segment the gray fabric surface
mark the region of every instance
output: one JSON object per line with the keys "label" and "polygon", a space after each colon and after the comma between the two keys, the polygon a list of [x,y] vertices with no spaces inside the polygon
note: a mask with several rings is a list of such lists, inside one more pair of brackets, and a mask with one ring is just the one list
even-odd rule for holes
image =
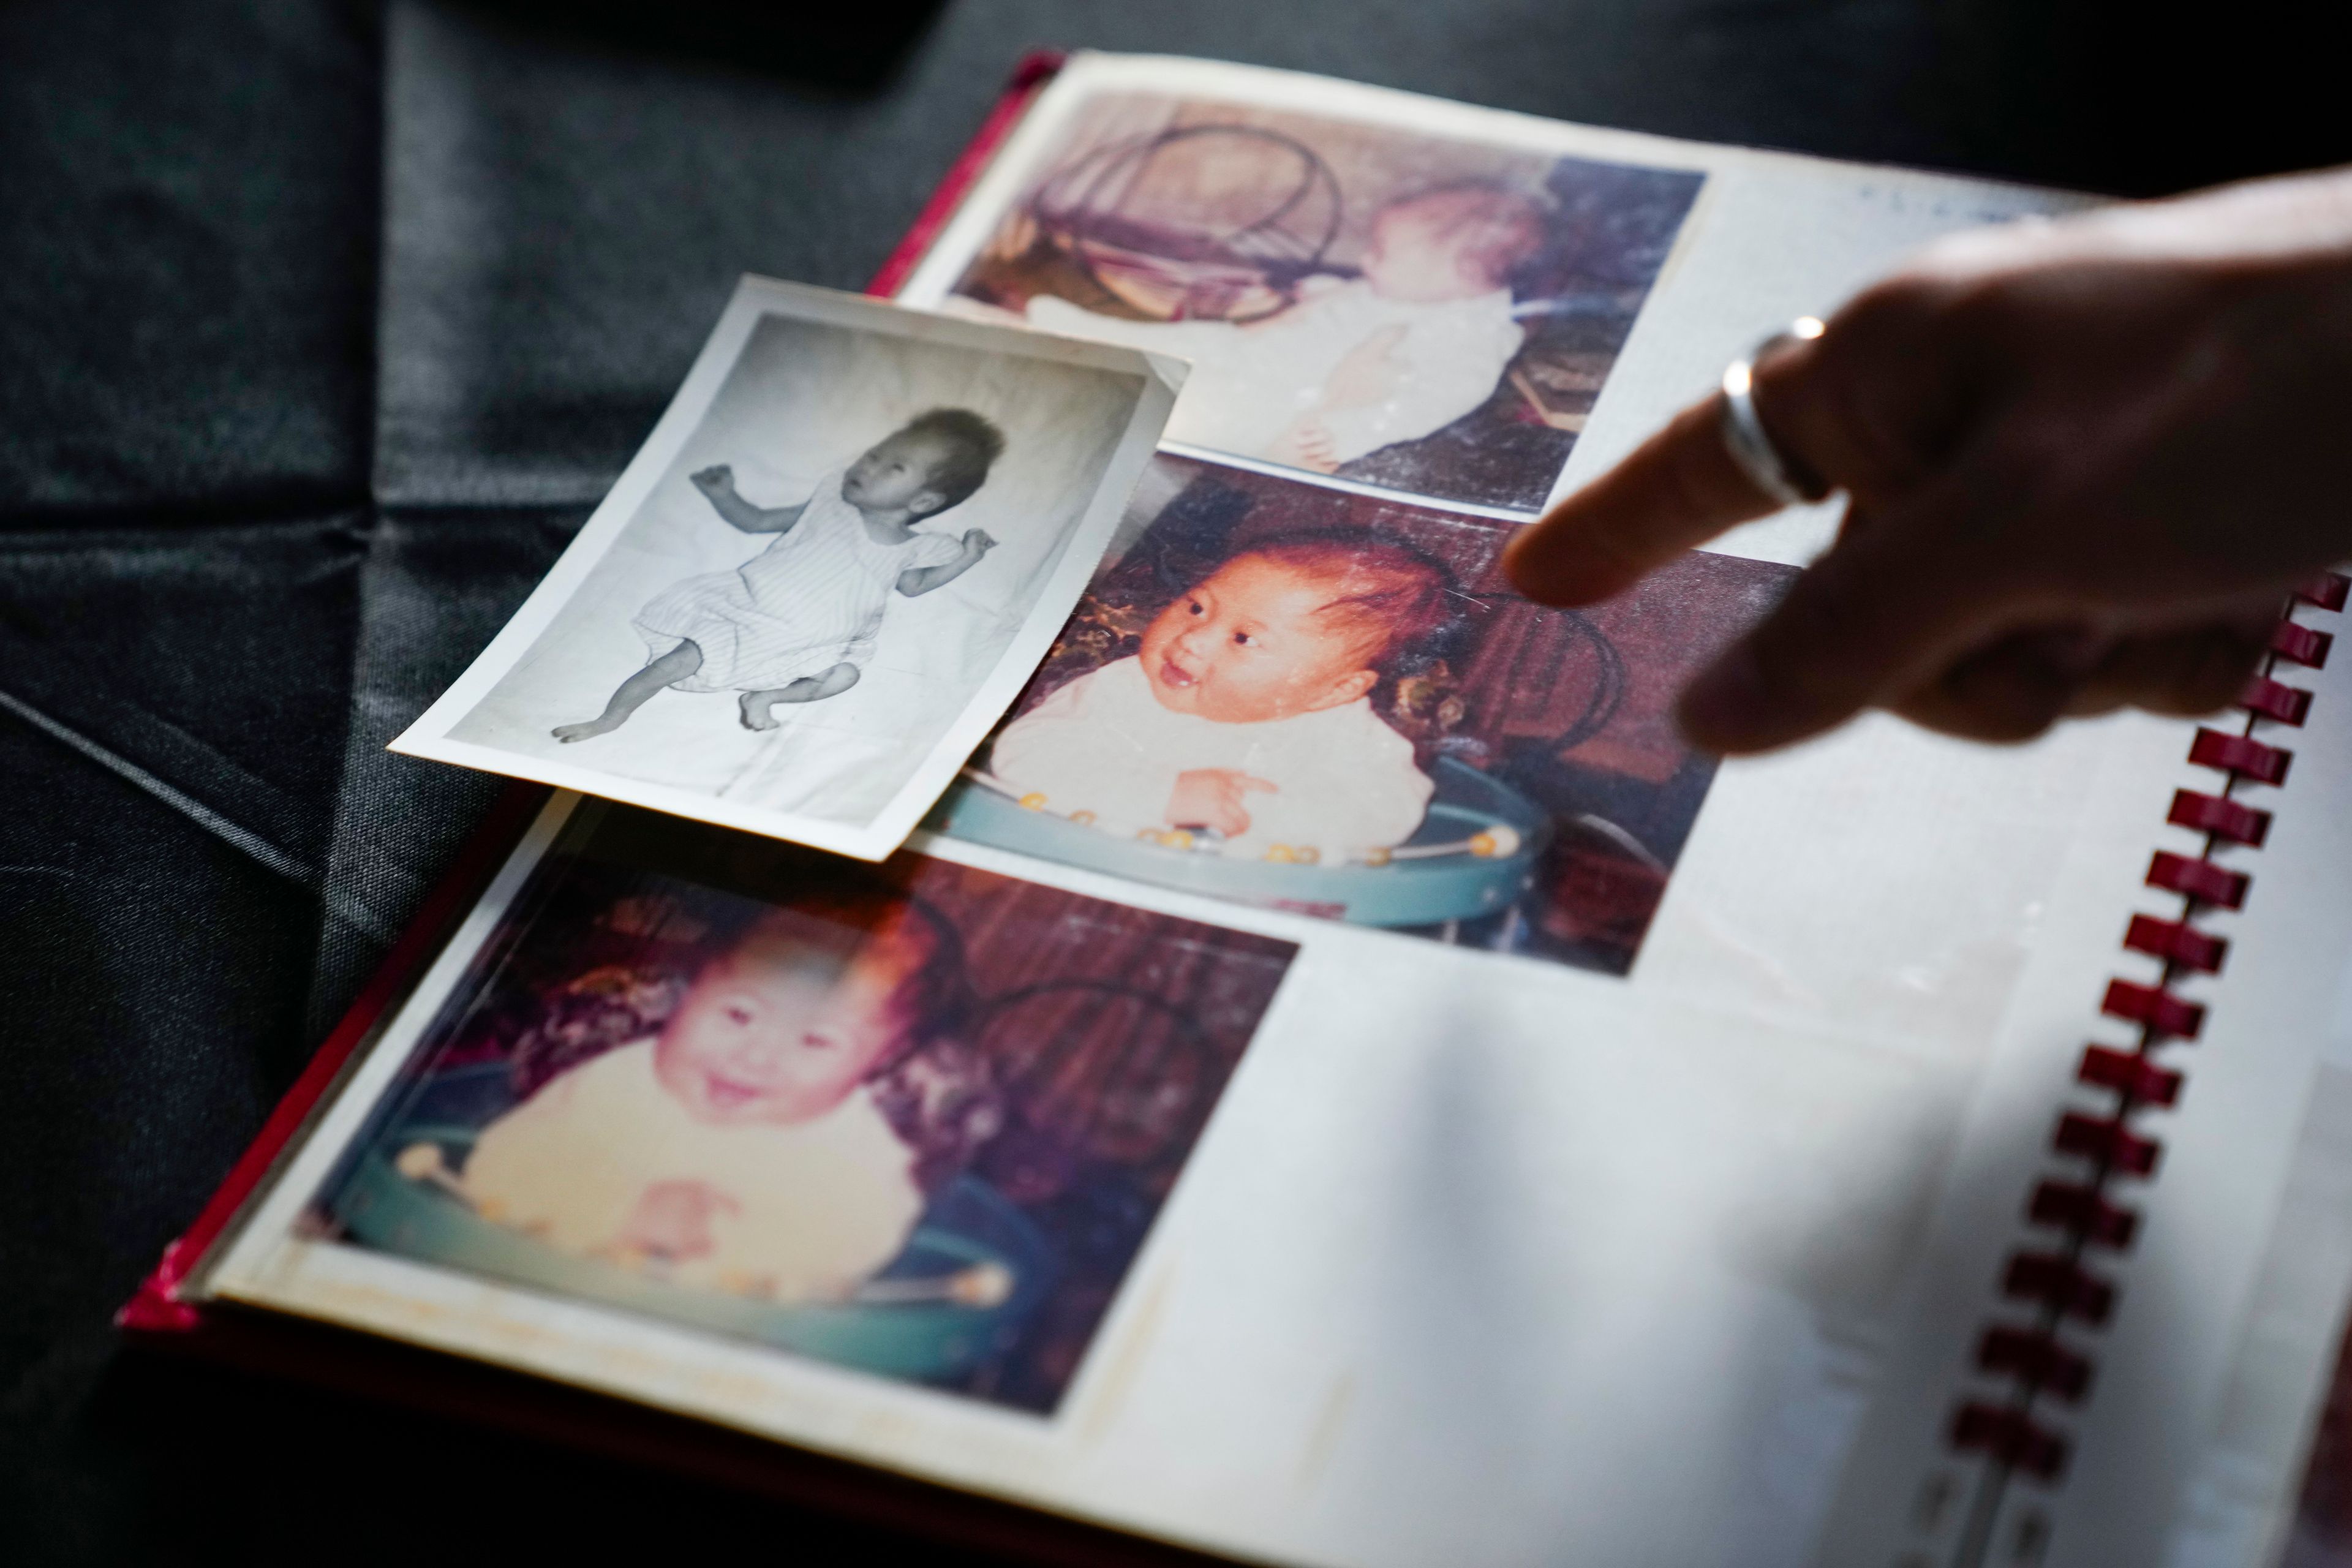
{"label": "gray fabric surface", "polygon": [[[1599,123],[2140,191],[2344,154],[2315,77],[2323,55],[2251,12],[2226,37],[2170,37],[2088,7],[1853,0],[1469,0],[1453,4],[957,0],[877,79],[772,25],[756,48],[652,49],[625,33],[565,34],[507,9],[277,0],[19,0],[0,7],[0,1561],[58,1563],[638,1552],[732,1538],[818,1561],[864,1561],[892,1541],[534,1447],[236,1377],[125,1360],[107,1318],[220,1177],[487,805],[495,785],[381,749],[491,636],[625,462],[743,270],[856,288],[885,257],[1026,47],[1084,45],[1259,60]],[[707,21],[725,37],[725,5],[672,0]]]}

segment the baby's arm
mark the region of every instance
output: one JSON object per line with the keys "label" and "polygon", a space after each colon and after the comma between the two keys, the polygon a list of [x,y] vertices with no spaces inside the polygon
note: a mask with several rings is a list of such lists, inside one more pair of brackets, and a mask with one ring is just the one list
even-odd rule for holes
{"label": "baby's arm", "polygon": [[744,500],[736,489],[730,465],[716,465],[694,472],[689,479],[711,503],[720,517],[739,531],[748,533],[782,533],[793,526],[805,510],[806,501],[791,507],[761,508]]}
{"label": "baby's arm", "polygon": [[1278,785],[1238,769],[1208,768],[1189,770],[1179,774],[1165,808],[1164,817],[1171,826],[1209,828],[1230,839],[1247,833],[1253,823],[1251,796],[1262,793],[1278,793]]}
{"label": "baby's arm", "polygon": [[919,596],[946,584],[971,568],[998,542],[983,530],[972,528],[962,536],[958,553],[951,560],[928,566],[908,568],[900,573],[896,581],[897,591],[908,597]]}
{"label": "baby's arm", "polygon": [[740,1215],[741,1205],[734,1197],[705,1182],[688,1179],[656,1182],[645,1187],[610,1245],[624,1255],[651,1256],[677,1261],[706,1256],[714,1250],[713,1224],[722,1215]]}

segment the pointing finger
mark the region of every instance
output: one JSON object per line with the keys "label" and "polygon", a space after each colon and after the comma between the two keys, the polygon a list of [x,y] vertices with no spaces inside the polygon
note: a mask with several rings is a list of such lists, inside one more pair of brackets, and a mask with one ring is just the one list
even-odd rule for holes
{"label": "pointing finger", "polygon": [[1574,493],[1512,540],[1504,556],[1507,574],[1517,590],[1541,604],[1588,605],[1620,593],[1650,571],[1737,523],[1776,511],[1780,504],[1759,489],[1729,456],[1719,427],[1719,399],[1713,397],[1687,408],[1612,469]]}
{"label": "pointing finger", "polygon": [[[1816,338],[1781,340],[1753,365],[1751,404],[1769,445],[1788,468],[1856,498],[1865,508],[1892,509],[1936,468],[1937,453],[1956,443],[1970,405],[1970,349],[1947,308],[1955,292],[1949,284],[1921,273],[1889,279],[1841,309]],[[1592,603],[1627,588],[1642,574],[1738,523],[1769,514],[1780,506],[1733,458],[1723,435],[1724,400],[1717,395],[1686,408],[1612,469],[1569,497],[1516,539],[1506,555],[1507,571],[1518,589],[1538,602],[1567,605]]]}

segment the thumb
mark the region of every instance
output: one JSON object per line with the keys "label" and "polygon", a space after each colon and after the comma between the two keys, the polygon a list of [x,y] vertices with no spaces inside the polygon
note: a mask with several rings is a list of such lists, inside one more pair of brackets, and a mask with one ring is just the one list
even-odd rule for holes
{"label": "thumb", "polygon": [[1998,629],[2000,605],[2019,607],[1993,579],[2002,552],[1967,546],[1960,529],[1916,512],[1847,529],[1839,543],[1803,574],[1777,609],[1695,679],[1680,699],[1676,716],[1688,739],[1703,749],[1727,754],[1759,753],[1803,740],[1923,685],[1958,656]]}

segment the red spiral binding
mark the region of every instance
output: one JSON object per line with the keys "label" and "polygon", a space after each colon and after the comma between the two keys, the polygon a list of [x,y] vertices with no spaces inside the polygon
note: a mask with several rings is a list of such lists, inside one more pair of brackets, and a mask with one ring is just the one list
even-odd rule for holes
{"label": "red spiral binding", "polygon": [[[1948,1432],[1953,1447],[1991,1462],[1989,1499],[2014,1474],[2050,1482],[2063,1475],[2069,1440],[2046,1415],[2048,1404],[2079,1405],[2094,1382],[2095,1363],[2066,1334],[2104,1322],[2115,1308],[2118,1286],[2103,1273],[2100,1259],[2129,1250],[2137,1230],[2138,1215],[2117,1200],[2127,1182],[2153,1177],[2163,1150],[2140,1120],[2177,1103],[2184,1075],[2156,1058],[2196,1040],[2207,1009],[2172,989],[2184,976],[2221,971],[2228,943],[2196,928],[2206,910],[2242,908],[2253,885],[2250,874],[2214,863],[2217,848],[2258,849],[2269,836],[2273,816],[2238,797],[2248,785],[2278,786],[2286,777],[2293,752],[2255,737],[2262,727],[2301,727],[2309,714],[2311,693],[2274,678],[2283,665],[2321,668],[2331,651],[2334,636],[2296,621],[2292,603],[2271,637],[2264,668],[2238,700],[2246,716],[2234,732],[2200,728],[2188,760],[2221,774],[2217,791],[2178,791],[2167,821],[2206,836],[2196,855],[2158,851],[2146,875],[2146,886],[2179,896],[2178,917],[2135,914],[2122,940],[2125,949],[2157,959],[2162,969],[2154,984],[2113,978],[2099,1005],[2102,1015],[2137,1026],[2137,1040],[2127,1049],[2093,1043],[2077,1065],[2076,1081],[2101,1097],[2096,1109],[2062,1113],[2051,1146],[2074,1167],[2063,1179],[2042,1180],[2032,1191],[2024,1215],[2043,1239],[2011,1257],[1998,1283],[2000,1296],[2027,1309],[2026,1317],[1988,1325],[1976,1349],[1976,1369],[2005,1387],[1958,1405]],[[2352,585],[2343,574],[2328,574],[2296,593],[2297,604],[2341,613]]]}

